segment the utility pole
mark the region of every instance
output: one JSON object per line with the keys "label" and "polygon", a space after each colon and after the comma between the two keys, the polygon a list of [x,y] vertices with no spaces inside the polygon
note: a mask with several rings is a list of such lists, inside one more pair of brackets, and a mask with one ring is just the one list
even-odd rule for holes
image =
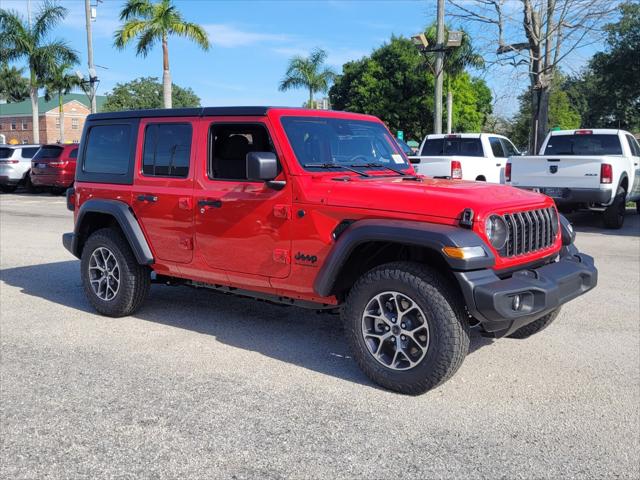
{"label": "utility pole", "polygon": [[85,0],[86,31],[87,35],[88,64],[89,70],[89,83],[91,107],[91,113],[96,113],[97,109],[96,105],[95,76],[95,68],[93,58],[92,35],[92,29],[91,22],[92,20],[90,0]]}
{"label": "utility pole", "polygon": [[444,0],[438,0],[437,5],[437,39],[436,43],[437,53],[435,67],[435,82],[434,113],[434,133],[438,134],[442,133],[442,119],[443,103],[442,105],[444,55],[445,55],[444,46]]}

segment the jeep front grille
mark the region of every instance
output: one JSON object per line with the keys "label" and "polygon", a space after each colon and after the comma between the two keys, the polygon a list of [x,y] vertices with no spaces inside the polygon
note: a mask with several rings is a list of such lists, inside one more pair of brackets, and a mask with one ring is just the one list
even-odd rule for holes
{"label": "jeep front grille", "polygon": [[500,254],[505,257],[511,257],[531,253],[549,247],[554,243],[555,237],[552,225],[555,212],[551,212],[553,207],[526,211],[509,214],[505,214],[503,217],[507,225],[508,233],[507,241]]}

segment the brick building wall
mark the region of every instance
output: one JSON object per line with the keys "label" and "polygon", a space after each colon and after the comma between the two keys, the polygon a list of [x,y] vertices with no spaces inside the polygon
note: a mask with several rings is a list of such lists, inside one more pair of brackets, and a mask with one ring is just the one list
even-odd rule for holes
{"label": "brick building wall", "polygon": [[[64,113],[64,137],[65,143],[79,143],[85,120],[90,111],[85,105],[75,100],[71,100],[63,105]],[[21,116],[0,115],[0,134],[4,135],[7,143],[14,139],[21,143],[33,143],[32,115],[19,115]],[[58,109],[54,108],[44,112],[39,112],[40,143],[57,143],[60,137],[59,132],[59,118]]]}

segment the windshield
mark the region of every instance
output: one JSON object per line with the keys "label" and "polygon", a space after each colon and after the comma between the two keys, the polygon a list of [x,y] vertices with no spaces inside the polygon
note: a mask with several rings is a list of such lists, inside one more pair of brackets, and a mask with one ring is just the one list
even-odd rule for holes
{"label": "windshield", "polygon": [[403,169],[408,168],[408,162],[396,142],[382,125],[376,122],[335,118],[313,117],[282,117],[282,124],[290,143],[299,162],[304,168],[319,168],[318,165],[340,167],[377,165]]}
{"label": "windshield", "polygon": [[550,137],[545,149],[544,155],[622,155],[622,148],[617,134],[579,134],[577,135],[554,135]]}
{"label": "windshield", "polygon": [[484,156],[480,138],[461,138],[445,138],[427,139],[424,143],[420,156],[439,156],[448,155],[480,157]]}

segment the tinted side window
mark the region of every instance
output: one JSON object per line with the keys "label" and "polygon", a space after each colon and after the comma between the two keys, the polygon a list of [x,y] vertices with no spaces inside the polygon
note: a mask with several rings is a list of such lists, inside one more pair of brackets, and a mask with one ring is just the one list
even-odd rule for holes
{"label": "tinted side window", "polygon": [[271,152],[276,153],[266,127],[261,124],[215,124],[210,127],[209,152],[209,176],[213,179],[240,180],[247,180],[246,159],[247,154],[251,152]]}
{"label": "tinted side window", "polygon": [[30,148],[23,148],[22,150],[22,154],[21,154],[23,158],[33,158],[36,153],[38,152],[39,148],[40,147],[32,147]]}
{"label": "tinted side window", "polygon": [[98,125],[91,127],[88,133],[84,156],[84,160],[83,171],[91,173],[101,173],[123,175],[127,173],[129,169],[129,162],[131,146],[131,126],[127,124],[115,124],[111,125]]}
{"label": "tinted side window", "polygon": [[148,125],[145,130],[145,138],[143,154],[143,174],[154,176],[187,177],[189,172],[192,136],[192,128],[190,124],[176,124],[163,123]]}
{"label": "tinted side window", "polygon": [[73,150],[72,150],[69,155],[69,158],[77,158],[78,154],[78,150],[77,148]]}
{"label": "tinted side window", "polygon": [[507,157],[519,155],[518,151],[515,147],[509,140],[502,138],[500,140],[502,144],[504,152],[505,153]]}
{"label": "tinted side window", "polygon": [[622,155],[622,150],[619,138],[617,134],[574,134],[572,135],[555,135],[550,137],[545,149],[544,155]]}
{"label": "tinted side window", "polygon": [[633,156],[640,156],[640,147],[635,139],[630,135],[626,135],[627,141],[629,145],[629,147]]}
{"label": "tinted side window", "polygon": [[8,148],[0,148],[0,159],[6,159],[11,157],[13,153],[14,149]]}
{"label": "tinted side window", "polygon": [[490,144],[494,157],[499,158],[503,158],[506,156],[499,138],[497,137],[490,137],[489,140]]}
{"label": "tinted side window", "polygon": [[429,139],[425,141],[421,154],[423,156],[458,155],[462,156],[481,157],[483,156],[481,141],[477,138],[466,138],[455,137],[449,138]]}

